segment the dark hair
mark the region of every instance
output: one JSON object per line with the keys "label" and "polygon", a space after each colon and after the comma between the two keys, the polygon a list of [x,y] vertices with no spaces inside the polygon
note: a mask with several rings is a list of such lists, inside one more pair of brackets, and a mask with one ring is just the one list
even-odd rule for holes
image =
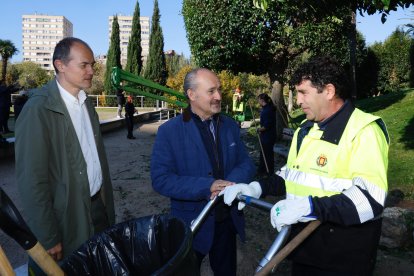
{"label": "dark hair", "polygon": [[272,104],[273,106],[273,103],[271,99],[268,95],[269,94],[263,93],[258,95],[258,99],[260,99],[264,100],[267,104]]}
{"label": "dark hair", "polygon": [[300,66],[294,73],[290,82],[290,86],[299,85],[302,81],[307,80],[311,81],[312,85],[318,90],[318,93],[321,93],[323,89],[327,84],[331,84],[335,87],[336,95],[340,98],[344,100],[350,98],[350,89],[348,77],[343,68],[339,65],[337,61],[330,57],[324,56],[312,58],[307,62]]}
{"label": "dark hair", "polygon": [[184,91],[184,95],[188,98],[188,97],[187,93],[188,89],[196,89],[198,84],[196,80],[197,73],[200,71],[207,71],[211,72],[209,69],[205,68],[195,68],[187,73],[184,79],[183,87]]}
{"label": "dark hair", "polygon": [[78,43],[83,45],[88,48],[91,52],[93,52],[89,45],[87,43],[80,39],[73,37],[67,37],[59,41],[55,47],[53,55],[53,64],[56,74],[60,73],[59,72],[54,63],[56,60],[60,60],[65,64],[67,64],[70,60],[70,51],[73,44]]}

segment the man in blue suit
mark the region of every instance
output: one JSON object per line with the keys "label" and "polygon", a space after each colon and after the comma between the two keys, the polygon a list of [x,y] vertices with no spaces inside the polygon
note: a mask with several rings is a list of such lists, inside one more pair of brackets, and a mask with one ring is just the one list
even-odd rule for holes
{"label": "man in blue suit", "polygon": [[[246,151],[245,146],[241,140],[239,128],[236,122],[228,116],[220,115],[221,107],[221,85],[217,76],[210,70],[203,68],[197,68],[187,74],[184,81],[184,90],[189,102],[189,106],[182,114],[160,126],[153,149],[151,164],[152,187],[161,194],[171,198],[171,214],[183,219],[188,225],[198,216],[208,200],[219,194],[225,187],[237,183],[249,183],[255,173],[255,168]],[[220,197],[219,202],[200,228],[193,241],[193,247],[200,265],[205,256],[209,253],[210,265],[215,275],[236,275],[237,268],[236,247],[237,232],[243,241],[245,237],[243,213],[234,206],[226,206]],[[252,187],[251,192],[256,192]]]}

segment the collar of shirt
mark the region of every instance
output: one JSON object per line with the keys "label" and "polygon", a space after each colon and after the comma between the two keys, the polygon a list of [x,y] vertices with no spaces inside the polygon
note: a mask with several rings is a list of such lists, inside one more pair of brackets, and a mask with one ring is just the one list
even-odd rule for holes
{"label": "collar of shirt", "polygon": [[75,97],[62,87],[56,79],[60,94],[68,111],[70,117],[78,139],[80,147],[86,163],[87,174],[91,196],[95,195],[100,188],[102,183],[102,174],[99,156],[97,150],[94,133],[93,132],[92,126],[85,103],[86,98],[86,94],[82,89],[79,93],[77,98]]}
{"label": "collar of shirt", "polygon": [[[346,126],[349,119],[355,108],[352,102],[348,100],[346,100],[341,108],[335,113],[328,118],[321,122],[316,124],[323,133],[320,139],[334,144],[338,144]],[[300,126],[302,127],[311,127],[315,122],[307,121]]]}
{"label": "collar of shirt", "polygon": [[56,80],[59,91],[62,98],[67,107],[73,107],[73,105],[78,105],[82,106],[84,103],[86,99],[86,93],[82,90],[80,90],[80,91],[77,98],[74,96],[59,84],[58,80]]}
{"label": "collar of shirt", "polygon": [[220,114],[215,114],[212,116],[206,119],[204,119],[204,120],[191,110],[191,109],[190,107],[190,111],[192,118],[201,122],[206,122],[204,121],[212,120],[216,125],[219,115]]}

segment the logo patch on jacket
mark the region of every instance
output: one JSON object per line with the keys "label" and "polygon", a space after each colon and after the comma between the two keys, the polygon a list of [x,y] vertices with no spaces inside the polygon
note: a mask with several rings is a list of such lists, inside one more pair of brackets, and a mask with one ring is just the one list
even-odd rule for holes
{"label": "logo patch on jacket", "polygon": [[318,156],[316,162],[316,163],[319,167],[323,167],[327,164],[328,160],[326,156],[323,154],[322,154]]}

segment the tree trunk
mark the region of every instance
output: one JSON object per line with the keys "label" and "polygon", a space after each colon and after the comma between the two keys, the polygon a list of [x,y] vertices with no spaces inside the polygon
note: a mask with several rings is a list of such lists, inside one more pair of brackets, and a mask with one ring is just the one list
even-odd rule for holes
{"label": "tree trunk", "polygon": [[350,70],[351,90],[351,96],[354,101],[357,97],[356,76],[356,15],[355,11],[352,11],[351,17],[352,15],[351,24],[351,29],[349,33],[349,37],[350,57]]}
{"label": "tree trunk", "polygon": [[0,84],[4,82],[5,85],[7,71],[7,67],[8,59],[3,57],[2,62],[2,70],[1,75]]}
{"label": "tree trunk", "polygon": [[293,109],[293,93],[292,89],[289,89],[288,105],[288,112],[291,113]]}
{"label": "tree trunk", "polygon": [[288,125],[287,107],[286,107],[283,94],[283,87],[282,83],[278,80],[273,81],[271,97],[274,104],[276,108],[276,131],[277,137],[276,141],[280,141],[282,137],[283,128],[286,128]]}

